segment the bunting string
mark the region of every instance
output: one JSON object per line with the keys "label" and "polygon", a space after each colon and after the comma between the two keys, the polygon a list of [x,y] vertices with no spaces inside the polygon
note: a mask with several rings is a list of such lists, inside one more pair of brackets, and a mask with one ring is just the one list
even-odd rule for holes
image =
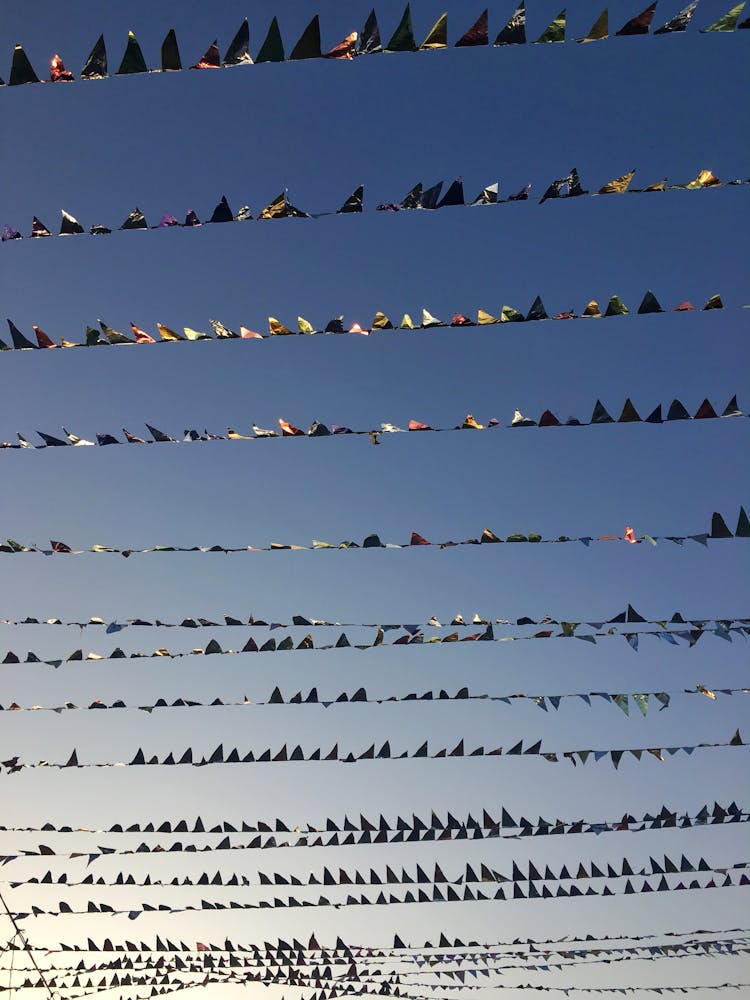
{"label": "bunting string", "polygon": [[182,766],[201,767],[209,765],[314,762],[332,762],[349,764],[375,760],[434,759],[531,755],[553,764],[565,758],[574,766],[609,759],[616,770],[627,753],[641,763],[644,755],[652,756],[660,762],[679,753],[690,756],[697,750],[742,748],[750,745],[743,742],[739,730],[727,741],[700,743],[662,748],[585,749],[581,750],[543,751],[541,739],[524,749],[522,738],[508,751],[499,746],[487,751],[483,745],[467,752],[463,737],[451,751],[444,747],[431,754],[427,739],[416,751],[406,750],[394,755],[389,739],[385,741],[379,749],[373,744],[356,756],[352,751],[339,750],[338,742],[324,757],[320,746],[307,756],[299,744],[289,751],[286,743],[275,753],[269,748],[257,755],[251,750],[241,757],[236,746],[226,753],[222,743],[206,758],[194,759],[192,748],[187,748],[177,760],[171,751],[161,760],[157,754],[147,758],[140,747],[131,761],[101,762],[79,762],[76,748],[65,763],[42,760],[35,762],[21,762],[19,754],[0,762],[0,773],[13,774],[21,771],[44,768],[63,769],[70,768],[83,769],[142,766]]}
{"label": "bunting string", "polygon": [[[207,828],[199,816],[191,827],[186,820],[112,825],[107,828],[70,827],[46,823],[42,827],[18,826],[0,826],[0,832],[19,832],[73,834],[110,834],[119,835],[173,833],[196,835],[255,833],[282,834],[291,838],[323,833],[366,833],[411,832],[424,833],[426,840],[440,839],[444,833],[486,833],[490,838],[506,832],[513,836],[536,836],[568,831],[568,827],[580,827],[582,832],[604,832],[610,829],[621,832],[632,826],[652,830],[723,824],[750,821],[750,810],[738,807],[734,801],[726,808],[715,802],[712,808],[706,804],[690,813],[671,811],[664,804],[656,814],[646,813],[638,819],[626,812],[619,820],[563,820],[547,821],[540,816],[536,824],[523,817],[517,821],[503,805],[494,817],[485,807],[482,811],[482,819],[477,821],[471,813],[460,821],[449,811],[444,821],[433,811],[430,820],[423,820],[414,813],[410,821],[398,816],[396,821],[388,820],[382,815],[375,823],[362,815],[353,821],[347,816],[337,821],[328,817],[323,825],[307,822],[292,827],[280,820],[231,823],[227,819]],[[39,845],[38,851],[23,850],[22,855],[46,854],[70,857],[93,857],[89,852],[61,854],[45,845]],[[230,850],[230,837],[226,836],[219,846],[199,848],[195,850]],[[101,853],[127,853],[107,850]],[[325,846],[317,843],[309,846]],[[5,856],[4,863],[11,859]]]}
{"label": "bunting string", "polygon": [[474,633],[461,638],[456,631],[445,636],[435,635],[427,637],[414,627],[407,628],[406,633],[388,644],[384,642],[384,630],[379,628],[373,642],[352,644],[344,632],[334,644],[315,645],[309,633],[297,645],[290,635],[278,642],[272,637],[261,645],[251,636],[241,650],[223,649],[215,639],[211,639],[204,648],[198,647],[182,652],[171,652],[164,647],[149,653],[136,652],[127,654],[118,646],[106,656],[93,652],[84,655],[82,648],[75,650],[65,658],[42,659],[32,652],[28,652],[23,660],[12,650],[7,652],[0,665],[39,664],[57,669],[63,664],[79,662],[98,663],[106,660],[156,658],[172,660],[201,655],[240,655],[250,652],[270,652],[315,650],[328,652],[344,648],[363,650],[408,645],[434,645],[449,642],[486,641],[495,642],[535,641],[542,639],[574,638],[594,644],[601,638],[623,637],[634,651],[638,652],[640,636],[652,636],[671,645],[679,646],[684,641],[691,649],[707,631],[731,643],[733,634],[744,636],[750,634],[748,625],[731,626],[719,621],[715,627],[707,628],[703,625],[686,630],[660,628],[656,630],[637,630],[621,634],[611,629],[606,631],[578,632],[579,623],[562,623],[562,632],[556,633],[547,629],[529,636],[495,636],[493,626],[489,624],[483,633]]}
{"label": "bunting string", "polygon": [[703,857],[695,864],[683,854],[678,863],[665,855],[663,862],[650,858],[650,866],[634,867],[625,856],[615,867],[612,863],[580,862],[576,874],[572,874],[567,865],[560,867],[557,874],[545,862],[543,875],[540,863],[528,862],[528,873],[512,860],[512,875],[506,875],[483,862],[476,866],[466,863],[464,871],[453,877],[446,876],[439,864],[434,863],[434,875],[429,875],[419,863],[412,874],[402,867],[400,875],[392,866],[386,866],[385,875],[370,867],[369,871],[338,869],[338,873],[324,866],[322,874],[310,873],[306,876],[283,875],[277,872],[271,874],[261,871],[257,873],[258,881],[252,881],[243,873],[222,874],[218,869],[214,875],[204,871],[199,877],[175,876],[170,880],[152,879],[148,873],[138,882],[132,872],[119,872],[109,880],[90,874],[77,881],[71,881],[72,876],[67,871],[54,876],[50,869],[42,876],[31,876],[22,881],[0,880],[14,890],[31,885],[63,885],[70,888],[92,885],[114,888],[141,887],[231,887],[258,888],[270,886],[294,886],[299,887],[320,886],[441,884],[457,886],[493,883],[499,884],[535,882],[584,881],[602,879],[612,880],[629,877],[650,877],[655,875],[712,872],[726,875],[728,871],[749,868],[750,862],[721,867],[710,865]]}
{"label": "bunting string", "polygon": [[127,557],[136,554],[190,552],[230,554],[243,552],[347,550],[372,548],[403,549],[434,547],[442,550],[464,545],[496,543],[518,543],[553,544],[579,542],[588,547],[595,542],[623,542],[634,545],[646,542],[655,546],[661,541],[670,541],[682,546],[687,539],[707,547],[708,540],[750,538],[750,518],[741,506],[735,533],[731,531],[720,513],[714,511],[710,531],[679,536],[648,534],[637,536],[632,526],[626,526],[624,535],[584,536],[573,537],[567,536],[545,539],[537,532],[513,533],[504,539],[486,527],[479,537],[458,541],[431,542],[418,532],[413,532],[408,543],[383,543],[377,533],[366,536],[361,544],[348,539],[334,544],[314,538],[311,545],[272,542],[266,546],[249,545],[240,547],[210,546],[182,546],[159,545],[141,549],[133,548],[122,549],[98,544],[78,550],[59,540],[50,540],[50,549],[21,543],[9,538],[0,547],[0,553],[9,554],[34,553],[44,555],[118,554]]}
{"label": "bunting string", "polygon": [[572,883],[568,889],[559,884],[554,892],[544,883],[530,883],[526,894],[519,885],[514,885],[512,896],[508,897],[502,886],[489,895],[479,890],[466,887],[461,895],[449,885],[444,891],[435,883],[430,894],[421,889],[415,892],[409,891],[402,897],[381,892],[375,900],[363,894],[358,897],[349,894],[345,901],[333,902],[323,895],[316,900],[298,900],[293,896],[254,903],[235,901],[226,903],[201,900],[199,905],[169,906],[165,904],[153,905],[144,902],[126,909],[117,909],[104,902],[89,901],[86,909],[74,910],[66,901],[60,901],[57,910],[49,910],[33,905],[29,911],[12,912],[16,920],[25,920],[32,916],[71,916],[95,913],[111,916],[128,916],[132,921],[143,913],[154,912],[180,913],[225,910],[249,910],[273,908],[310,907],[331,907],[337,909],[351,906],[462,902],[483,902],[514,901],[522,899],[563,898],[624,895],[657,892],[684,891],[723,888],[740,888],[750,885],[750,880],[743,872],[735,882],[727,869],[722,869],[723,881],[717,883],[712,877],[706,882],[696,879],[671,885],[663,874],[654,888],[648,879],[634,883],[628,878],[624,888],[611,888],[605,878],[603,888],[597,889],[589,885],[584,891]]}
{"label": "bunting string", "polygon": [[692,416],[679,399],[674,399],[668,408],[666,418],[662,414],[662,405],[658,404],[645,419],[641,417],[631,400],[627,399],[618,418],[613,418],[600,400],[596,401],[591,417],[588,421],[571,416],[562,422],[549,408],[542,413],[538,421],[516,409],[511,420],[505,426],[495,416],[482,425],[470,412],[459,424],[440,427],[434,427],[415,419],[410,419],[406,428],[382,421],[377,429],[352,429],[345,425],[333,424],[329,426],[315,419],[307,432],[282,418],[278,419],[279,430],[252,425],[253,434],[245,435],[228,426],[225,437],[204,431],[202,435],[196,429],[186,429],[182,438],[174,437],[146,423],[152,441],[140,437],[123,428],[124,442],[109,433],[96,433],[96,441],[84,439],[63,428],[64,438],[38,431],[42,444],[32,444],[22,433],[17,433],[18,443],[0,442],[0,449],[9,450],[27,449],[42,450],[54,447],[106,446],[128,444],[172,443],[214,443],[220,441],[254,441],[272,438],[319,438],[346,435],[367,436],[373,445],[381,445],[381,437],[397,433],[419,432],[424,433],[443,433],[461,431],[492,431],[507,429],[538,427],[587,427],[599,425],[642,423],[655,426],[671,422],[682,421],[733,418],[746,416],[738,407],[735,394],[720,415],[706,398]]}
{"label": "bunting string", "polygon": [[[319,15],[315,14],[287,57],[277,17],[273,18],[264,40],[254,59],[250,52],[250,33],[247,17],[241,23],[222,60],[217,40],[213,41],[201,58],[188,68],[192,70],[205,70],[323,58],[347,63],[358,57],[386,52],[434,52],[452,47],[465,48],[488,47],[490,43],[488,11],[484,11],[452,46],[448,43],[448,14],[441,14],[421,44],[416,42],[408,3],[401,19],[387,44],[383,45],[375,10],[371,11],[361,32],[351,31],[329,51],[322,51]],[[124,54],[114,75],[179,72],[183,66],[175,30],[171,28],[162,42],[159,67],[149,68],[135,34],[129,30]],[[73,82],[75,78],[57,53],[50,59],[48,80],[40,80],[22,46],[16,45],[13,54],[8,85]],[[531,44],[552,44],[572,41],[588,43],[610,38],[607,8],[584,37],[566,39],[566,13],[564,9]],[[522,2],[494,40],[493,47],[527,44],[525,2]],[[100,35],[79,75],[80,80],[100,80],[110,77],[105,39]],[[700,33],[729,33],[750,27],[750,18],[739,21],[745,5],[743,1],[711,24],[701,29]],[[627,21],[613,36],[639,36],[649,34],[656,5],[652,5],[643,12]],[[654,35],[686,32],[698,4],[696,0],[654,31]]]}
{"label": "bunting string", "polygon": [[[188,211],[184,224],[180,222],[167,211],[156,226],[149,226],[144,214],[137,206],[115,231],[138,230],[142,231],[181,228],[196,229],[205,224],[236,223],[294,218],[301,219],[315,219],[372,211],[364,208],[364,187],[360,184],[339,209],[309,213],[292,204],[285,189],[254,218],[249,206],[243,206],[235,216],[224,195],[209,218],[203,224],[193,210]],[[540,200],[540,204],[548,200],[611,194],[652,193],[670,191],[712,190],[725,186],[738,187],[750,184],[750,180],[737,179],[724,183],[708,169],[700,170],[693,180],[678,184],[669,184],[664,180],[639,189],[629,187],[636,170],[610,181],[594,193],[583,189],[577,170],[573,168],[567,177],[552,180]],[[530,184],[504,199],[499,198],[499,184],[495,182],[484,188],[472,202],[464,202],[463,181],[459,176],[449,187],[441,199],[442,181],[426,189],[419,183],[410,190],[401,202],[384,203],[377,206],[374,211],[436,210],[447,207],[486,207],[529,200]],[[73,215],[63,210],[59,236],[86,236],[86,230]],[[34,215],[29,238],[45,238],[53,235],[50,229]],[[7,223],[2,229],[0,238],[4,244],[24,239],[21,232]],[[110,226],[95,223],[88,231],[88,235],[96,236],[109,235],[114,231]]]}
{"label": "bunting string", "polygon": [[315,705],[325,708],[342,704],[365,704],[378,705],[420,702],[471,701],[500,702],[509,705],[521,700],[532,702],[545,712],[551,708],[557,712],[561,701],[571,699],[583,701],[589,708],[593,698],[618,707],[628,717],[631,703],[645,716],[648,712],[650,698],[661,704],[660,712],[670,707],[671,699],[677,695],[701,695],[714,703],[719,695],[728,696],[750,694],[750,688],[708,688],[701,683],[693,687],[670,692],[616,693],[598,691],[575,693],[533,695],[521,693],[505,695],[471,694],[467,688],[462,688],[454,695],[449,695],[444,689],[439,692],[428,691],[422,694],[413,693],[375,698],[368,697],[365,688],[360,688],[351,695],[345,692],[334,697],[320,698],[316,687],[306,694],[299,692],[285,699],[277,686],[267,701],[250,700],[245,696],[240,700],[224,700],[218,697],[203,702],[181,697],[169,702],[163,698],[147,705],[129,705],[119,699],[109,704],[97,698],[87,705],[78,705],[70,702],[57,706],[22,706],[15,702],[4,705],[0,703],[0,711],[19,712],[50,712],[120,710],[151,712],[162,709],[190,708],[267,707],[273,705]]}
{"label": "bunting string", "polygon": [[[377,311],[369,327],[363,327],[358,322],[346,327],[342,315],[337,316],[321,328],[316,328],[305,318],[297,316],[297,330],[289,328],[274,317],[268,317],[268,333],[260,333],[242,325],[238,333],[214,318],[209,321],[215,335],[184,326],[182,334],[163,324],[157,323],[158,339],[131,322],[132,338],[99,320],[99,329],[87,324],[84,343],[61,338],[59,345],[37,326],[33,326],[36,342],[30,339],[9,318],[10,345],[0,339],[0,351],[85,347],[114,345],[119,346],[212,341],[273,339],[277,337],[330,334],[354,334],[367,336],[383,332],[410,332],[444,328],[477,328],[507,323],[630,316],[631,312],[619,295],[612,295],[603,313],[595,299],[591,299],[580,315],[571,310],[549,315],[539,295],[526,314],[504,304],[498,316],[479,308],[476,321],[461,313],[455,313],[448,324],[423,307],[421,322],[415,322],[408,313],[404,314],[399,325],[394,325],[385,313]],[[635,315],[661,314],[666,312],[652,291],[646,291]],[[705,312],[724,308],[722,297],[716,293],[710,297],[700,311]],[[670,311],[681,314],[696,312],[696,308],[687,299]]]}

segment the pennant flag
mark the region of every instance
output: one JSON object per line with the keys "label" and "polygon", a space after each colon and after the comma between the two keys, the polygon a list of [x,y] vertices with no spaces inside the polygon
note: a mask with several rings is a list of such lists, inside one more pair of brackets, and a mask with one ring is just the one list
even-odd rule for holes
{"label": "pennant flag", "polygon": [[346,60],[350,60],[354,57],[356,49],[358,37],[358,33],[355,31],[346,36],[341,42],[336,45],[328,52],[324,54],[324,58]]}
{"label": "pennant flag", "polygon": [[596,193],[600,195],[605,194],[610,194],[614,193],[619,194],[626,192],[635,174],[635,168],[627,173],[609,182],[599,189]]}
{"label": "pennant flag", "polygon": [[604,315],[607,317],[625,315],[629,315],[629,310],[619,296],[613,295],[610,299]]}
{"label": "pennant flag", "polygon": [[80,75],[82,79],[102,79],[108,77],[107,66],[107,60],[106,49],[103,35],[100,35],[89,55]]}
{"label": "pennant flag", "polygon": [[256,62],[280,62],[284,61],[284,49],[279,26],[277,18],[274,16],[265,39],[256,58]]}
{"label": "pennant flag", "polygon": [[450,186],[443,197],[438,203],[436,207],[441,208],[449,206],[461,206],[465,205],[462,178],[458,177]]}
{"label": "pennant flag", "polygon": [[577,41],[584,43],[608,38],[608,10],[606,7],[602,13],[595,22],[587,35]]}
{"label": "pennant flag", "polygon": [[498,204],[499,185],[497,182],[482,189],[478,196],[471,202],[471,206],[481,205]]}
{"label": "pennant flag", "polygon": [[653,293],[649,290],[645,294],[643,299],[637,311],[639,314],[660,313],[664,311]]}
{"label": "pennant flag", "polygon": [[206,69],[220,68],[220,57],[217,40],[215,39],[198,62],[189,68],[196,70]]}
{"label": "pennant flag", "polygon": [[37,345],[28,340],[9,318],[7,321],[9,328],[14,349],[19,350],[38,349]]}
{"label": "pennant flag", "polygon": [[21,45],[16,45],[14,50],[9,80],[9,86],[34,83],[40,83],[39,79],[36,74]]}
{"label": "pennant flag", "polygon": [[157,322],[156,326],[162,340],[165,341],[181,341],[185,339],[183,336],[158,322]]}
{"label": "pennant flag", "polygon": [[322,57],[320,32],[319,17],[317,13],[310,22],[292,51],[289,56],[289,60],[296,60]]}
{"label": "pennant flag", "polygon": [[407,4],[399,24],[390,40],[385,48],[386,52],[410,51],[412,52],[417,50],[416,44],[413,33],[411,13],[409,4]]}
{"label": "pennant flag", "polygon": [[694,0],[690,3],[669,20],[662,26],[654,31],[655,35],[677,32],[684,32],[689,25],[698,4],[698,0]]}
{"label": "pennant flag", "polygon": [[40,348],[56,348],[59,346],[54,343],[48,335],[37,326],[32,326],[36,335],[38,344]]}
{"label": "pennant flag", "polygon": [[656,0],[641,13],[626,23],[616,34],[622,36],[648,34],[657,4]]}
{"label": "pennant flag", "polygon": [[215,208],[209,221],[209,223],[225,223],[235,221],[227,200],[223,195],[220,201]]}
{"label": "pennant flag", "polygon": [[443,13],[438,19],[430,30],[424,41],[419,47],[420,50],[427,50],[442,49],[447,47],[447,13]]}
{"label": "pennant flag", "polygon": [[744,0],[733,8],[707,28],[701,29],[701,33],[716,32],[731,32],[735,30],[739,18],[745,6]]}
{"label": "pennant flag", "polygon": [[134,342],[120,332],[113,329],[99,319],[98,321],[102,331],[110,344],[130,344]]}
{"label": "pennant flag", "polygon": [[32,229],[30,234],[30,238],[40,238],[52,235],[48,228],[35,216],[32,222]]}
{"label": "pennant flag", "polygon": [[149,229],[145,218],[142,212],[136,207],[128,216],[121,226],[119,228],[122,230],[140,230]]}
{"label": "pennant flag", "polygon": [[550,43],[561,43],[565,41],[566,16],[566,11],[564,8],[543,32],[536,41],[535,44]]}
{"label": "pennant flag", "polygon": [[170,72],[182,70],[182,66],[176,34],[174,28],[170,28],[162,43],[161,52],[161,66],[162,72]]}
{"label": "pennant flag", "polygon": [[360,185],[337,211],[337,214],[362,213],[363,209],[364,186]]}
{"label": "pennant flag", "polygon": [[117,75],[123,75],[137,73],[145,73],[149,71],[144,58],[139,44],[133,32],[129,30],[127,45]]}
{"label": "pennant flag", "polygon": [[464,47],[485,46],[489,44],[488,27],[488,11],[486,8],[476,21],[456,43],[456,47]]}
{"label": "pennant flag", "polygon": [[249,27],[247,18],[245,18],[229,46],[225,54],[223,62],[223,66],[252,65],[252,60],[249,51]]}
{"label": "pennant flag", "polygon": [[521,1],[508,22],[498,35],[494,43],[495,46],[526,43],[526,32],[525,34],[526,23],[525,0]]}
{"label": "pennant flag", "polygon": [[374,9],[370,13],[367,19],[361,36],[358,53],[360,55],[379,53],[383,51],[378,23]]}
{"label": "pennant flag", "polygon": [[54,54],[50,61],[50,82],[72,82],[74,78],[72,73],[66,69],[60,55]]}
{"label": "pennant flag", "polygon": [[61,218],[61,225],[59,235],[63,236],[67,235],[80,234],[84,233],[84,229],[73,216],[62,209]]}
{"label": "pennant flag", "polygon": [[146,343],[151,344],[156,343],[155,339],[150,336],[147,332],[139,328],[135,324],[131,323],[131,328],[134,334],[136,343]]}

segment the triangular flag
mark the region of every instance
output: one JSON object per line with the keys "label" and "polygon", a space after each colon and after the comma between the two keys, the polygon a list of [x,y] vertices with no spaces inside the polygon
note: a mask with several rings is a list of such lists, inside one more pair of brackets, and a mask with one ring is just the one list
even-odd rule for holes
{"label": "triangular flag", "polygon": [[489,44],[488,29],[488,11],[486,8],[476,21],[456,43],[456,47],[463,47],[484,46]]}
{"label": "triangular flag", "polygon": [[399,24],[385,48],[385,52],[408,51],[416,51],[417,48],[413,33],[411,13],[409,4],[407,4]]}
{"label": "triangular flag", "polygon": [[561,43],[565,41],[566,16],[566,11],[564,8],[558,15],[542,33],[534,44],[551,43]]}
{"label": "triangular flag", "polygon": [[145,218],[142,212],[136,207],[129,215],[120,227],[121,230],[136,230],[149,229]]}
{"label": "triangular flag", "polygon": [[198,62],[189,68],[198,70],[216,68],[220,68],[221,64],[217,40],[215,39]]}
{"label": "triangular flag", "polygon": [[165,37],[161,47],[161,66],[162,72],[178,71],[182,70],[182,65],[178,45],[174,28],[171,28]]}
{"label": "triangular flag", "polygon": [[738,20],[745,6],[744,0],[743,2],[734,7],[711,25],[701,30],[702,33],[715,32],[730,32],[734,31]]}
{"label": "triangular flag", "polygon": [[682,32],[686,30],[698,5],[698,0],[694,0],[680,11],[672,18],[654,32],[655,35],[676,32]]}
{"label": "triangular flag", "polygon": [[375,54],[383,51],[381,41],[380,33],[376,15],[373,8],[368,16],[361,37],[358,51],[358,55]]}
{"label": "triangular flag", "polygon": [[325,58],[345,60],[351,60],[354,56],[358,38],[358,33],[355,31],[346,36],[341,42],[336,45],[324,55]]}
{"label": "triangular flag", "polygon": [[249,51],[249,27],[247,18],[245,18],[228,48],[224,57],[223,66],[249,65],[253,63]]}
{"label": "triangular flag", "polygon": [[145,62],[142,51],[133,32],[129,30],[127,44],[117,75],[123,75],[148,72],[148,68]]}
{"label": "triangular flag", "polygon": [[73,74],[65,68],[63,61],[59,55],[55,53],[50,61],[50,82],[72,82],[74,78]]}
{"label": "triangular flag", "polygon": [[106,49],[103,35],[100,35],[89,55],[85,64],[81,72],[81,79],[101,79],[108,76],[107,67],[107,60]]}
{"label": "triangular flag", "polygon": [[447,13],[443,13],[438,19],[430,30],[424,41],[419,47],[420,50],[442,49],[447,47]]}
{"label": "triangular flag", "polygon": [[592,26],[588,34],[578,41],[584,43],[608,38],[608,10],[606,7]]}
{"label": "triangular flag", "polygon": [[24,50],[21,45],[16,45],[14,50],[9,80],[9,86],[40,82]]}
{"label": "triangular flag", "polygon": [[363,211],[363,204],[364,186],[360,185],[347,199],[342,206],[338,209],[337,214],[360,213]]}
{"label": "triangular flag", "polygon": [[297,60],[322,57],[319,18],[320,17],[316,14],[305,29],[299,40],[292,50],[289,56],[289,60]]}
{"label": "triangular flag", "polygon": [[627,173],[609,182],[597,191],[597,194],[601,194],[622,193],[626,192],[635,174],[635,168]]}
{"label": "triangular flag", "polygon": [[526,23],[525,0],[522,0],[505,26],[498,35],[494,43],[495,46],[526,43],[526,36],[525,31]]}
{"label": "triangular flag", "polygon": [[655,11],[657,5],[656,1],[638,15],[630,20],[616,33],[619,36],[648,34]]}
{"label": "triangular flag", "polygon": [[265,39],[256,58],[256,62],[280,62],[284,61],[284,49],[279,26],[277,18],[274,16]]}
{"label": "triangular flag", "polygon": [[643,299],[637,311],[638,314],[659,313],[664,311],[653,293],[649,290],[645,294]]}

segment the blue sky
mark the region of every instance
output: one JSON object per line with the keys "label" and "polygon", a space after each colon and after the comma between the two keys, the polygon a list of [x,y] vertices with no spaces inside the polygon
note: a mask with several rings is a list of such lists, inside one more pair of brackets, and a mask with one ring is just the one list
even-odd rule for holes
{"label": "blue sky", "polygon": [[[698,33],[730,5],[704,0],[685,36],[612,39],[596,44],[390,55],[341,64],[320,61],[0,90],[5,139],[0,220],[27,233],[35,214],[55,232],[62,207],[84,223],[120,223],[137,204],[153,225],[164,212],[209,214],[222,195],[257,212],[283,189],[308,212],[335,208],[362,182],[367,206],[400,199],[415,184],[463,177],[468,198],[498,178],[502,197],[532,182],[532,201],[484,209],[385,214],[5,243],[0,248],[0,291],[5,314],[30,336],[35,323],[55,338],[81,339],[87,324],[208,329],[208,318],[264,330],[269,314],[292,326],[300,314],[319,326],[338,314],[367,326],[375,312],[450,315],[510,304],[525,312],[539,293],[551,314],[619,294],[634,312],[649,287],[666,308],[721,293],[725,311],[472,330],[183,345],[121,350],[4,354],[0,439],[66,427],[90,439],[97,431],[142,433],[144,420],[169,432],[322,420],[360,427],[418,419],[440,425],[544,410],[587,419],[597,397],[616,415],[629,395],[642,415],[678,396],[693,413],[706,395],[721,409],[735,392],[748,411],[747,187],[536,203],[549,182],[576,167],[590,190],[636,166],[635,184],[687,181],[707,167],[724,180],[748,176],[746,36]],[[733,529],[739,507],[750,500],[746,420],[485,434],[395,435],[374,449],[365,437],[166,447],[2,452],[1,534],[41,544],[58,537],[74,545],[241,544],[365,537],[406,542],[412,529],[434,539],[535,530],[546,535],[700,532],[720,510]],[[747,616],[747,552],[743,540],[697,546],[501,546],[439,550],[57,558],[0,556],[1,616],[119,618],[234,614],[286,620],[292,613],[357,621],[446,619],[457,613],[602,621],[632,602],[646,618]],[[508,808],[511,813],[596,819],[742,799],[745,750],[575,769],[521,759],[203,770],[139,771],[29,772],[3,779],[3,823],[97,825],[185,817],[303,821],[348,813]],[[621,640],[315,653],[289,659],[240,657],[1,669],[0,703],[164,697],[264,697],[274,686],[392,693],[462,686],[495,694],[662,690],[746,685],[745,644],[706,636],[692,651],[645,641],[637,655]],[[0,757],[63,759],[76,744],[81,759],[100,760],[193,747],[346,744],[482,741],[510,746],[521,737],[555,747],[672,745],[725,739],[748,722],[746,700],[694,697],[641,719],[608,707],[563,706],[554,717],[530,705],[405,705],[170,713],[2,717]],[[723,928],[743,924],[742,889],[644,898],[271,913],[136,921],[40,918],[26,926],[34,943],[167,931],[178,937],[345,936],[370,944],[447,934],[489,938]],[[74,13],[46,1],[0,12],[1,75],[7,78],[13,43],[22,42],[39,75],[54,51],[76,75],[101,30],[115,70],[131,27],[153,65],[165,32],[174,24],[185,63],[194,62],[218,34],[222,53],[247,14],[253,54],[276,13],[289,51],[314,11],[300,2],[77,5]],[[730,864],[744,859],[741,827],[511,842],[234,855],[223,867],[300,872],[331,866],[510,864],[512,859],[557,864],[682,852]],[[97,633],[4,627],[4,647],[51,656],[77,648],[186,649],[198,641],[192,631]],[[575,975],[580,985],[744,981],[750,967],[737,959],[596,966]],[[361,27],[370,8],[330,2],[320,6],[324,47]],[[412,6],[418,41],[446,7],[453,41],[481,11],[419,0]],[[601,8],[580,2],[569,10],[570,35],[585,35]],[[529,8],[529,37],[536,37],[558,12],[558,4],[540,0]],[[376,6],[385,41],[401,16],[399,2]],[[50,906],[61,893],[35,888],[5,897]],[[184,858],[152,868],[170,876],[203,870]],[[639,11],[619,1],[609,5],[613,30]],[[491,5],[490,36],[498,34],[513,6]],[[36,838],[4,833],[8,854]],[[654,24],[663,23],[678,6],[660,2]],[[69,851],[92,840],[60,836]],[[70,889],[72,902],[105,895]]]}

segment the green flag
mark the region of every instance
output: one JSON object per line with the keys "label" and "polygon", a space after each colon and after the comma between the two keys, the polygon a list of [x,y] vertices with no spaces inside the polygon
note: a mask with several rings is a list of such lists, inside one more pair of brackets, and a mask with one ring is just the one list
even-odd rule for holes
{"label": "green flag", "polygon": [[564,8],[539,37],[536,41],[536,44],[543,43],[561,43],[565,41],[566,11]]}
{"label": "green flag", "polygon": [[701,29],[702,33],[713,32],[731,32],[735,30],[739,17],[745,6],[745,2],[744,1],[733,8],[707,28]]}
{"label": "green flag", "polygon": [[416,51],[417,47],[414,39],[411,14],[409,4],[407,4],[399,24],[385,49],[392,52],[401,51]]}
{"label": "green flag", "polygon": [[127,46],[117,73],[119,75],[148,72],[148,68],[146,64],[139,44],[133,32],[129,30],[128,37]]}

